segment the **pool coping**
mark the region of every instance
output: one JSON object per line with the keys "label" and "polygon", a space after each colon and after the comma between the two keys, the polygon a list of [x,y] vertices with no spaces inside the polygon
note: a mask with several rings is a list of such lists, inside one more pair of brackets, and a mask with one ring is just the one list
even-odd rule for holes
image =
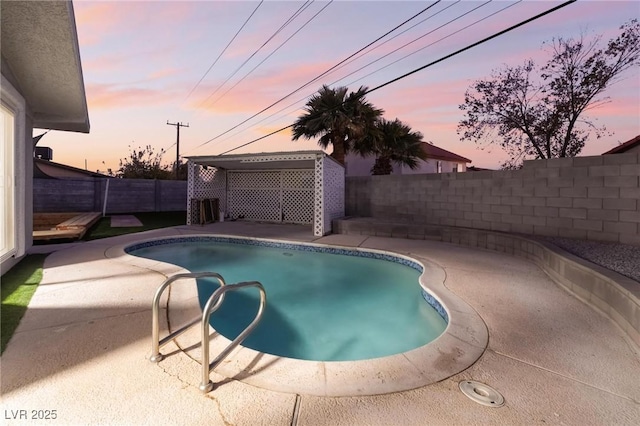
{"label": "pool coping", "polygon": [[[334,231],[341,234],[371,235],[430,240],[496,251],[520,257],[530,261],[538,266],[563,288],[576,297],[608,317],[623,330],[632,345],[640,349],[640,289],[638,282],[619,273],[572,254],[550,242],[538,239],[531,236],[481,229],[435,225],[410,225],[396,222],[373,218],[348,217],[334,220]],[[422,228],[423,234],[407,235],[410,228],[412,232]],[[397,231],[390,234],[390,230]]]}
{"label": "pool coping", "polygon": [[[342,250],[383,254],[410,260],[422,266],[423,270],[418,283],[441,304],[448,317],[447,327],[439,337],[424,346],[396,355],[360,361],[308,361],[281,357],[263,353],[241,346],[233,350],[215,371],[224,377],[273,391],[319,396],[358,396],[383,394],[410,390],[444,380],[470,367],[481,357],[488,345],[488,329],[481,317],[472,307],[447,289],[445,271],[427,258],[389,250],[381,250],[269,238],[259,238],[225,234],[195,234],[190,236],[149,238],[110,247],[104,252],[107,257],[138,267],[158,272],[166,277],[188,271],[175,265],[134,256],[126,253],[125,249],[137,244],[171,239],[224,238],[284,243],[299,246],[326,247]],[[201,316],[194,279],[185,279],[171,286],[167,295],[160,303],[166,314],[162,320],[165,334]],[[182,352],[170,356],[186,356],[190,362],[200,363],[200,327],[194,327],[174,340]],[[231,342],[211,328],[210,352],[213,358]]]}

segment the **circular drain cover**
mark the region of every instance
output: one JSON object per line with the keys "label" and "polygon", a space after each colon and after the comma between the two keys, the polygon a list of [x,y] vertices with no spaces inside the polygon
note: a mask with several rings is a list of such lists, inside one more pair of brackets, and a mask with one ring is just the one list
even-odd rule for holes
{"label": "circular drain cover", "polygon": [[501,407],[504,403],[504,398],[499,392],[487,385],[479,382],[473,381],[465,380],[460,382],[459,383],[459,388],[467,397],[480,404],[492,407]]}

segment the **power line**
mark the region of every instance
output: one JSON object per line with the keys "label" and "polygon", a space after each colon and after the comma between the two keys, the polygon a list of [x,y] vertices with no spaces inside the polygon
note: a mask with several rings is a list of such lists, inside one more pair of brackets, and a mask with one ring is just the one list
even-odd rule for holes
{"label": "power line", "polygon": [[266,57],[246,74],[232,86],[228,89],[209,106],[215,105],[219,101],[228,93],[232,90],[245,79],[254,71],[260,66],[274,54],[282,47],[292,38],[305,27],[313,20],[331,4],[335,0],[330,0],[327,4],[308,20],[297,30],[275,49]]}
{"label": "power line", "polygon": [[440,2],[442,0],[437,0],[436,2],[430,5],[392,29],[364,47],[349,56],[308,82],[293,91],[245,120],[226,131],[203,143],[193,149],[196,149],[213,141],[226,134],[257,116],[296,93],[305,87],[316,81],[349,59],[366,49],[380,40],[426,11]]}
{"label": "power line", "polygon": [[[505,10],[522,2],[524,0],[519,0],[508,5],[488,15],[429,44],[398,59],[347,84],[349,86],[361,80],[395,64],[421,51],[481,22],[504,11]],[[394,53],[419,39],[425,37],[423,35],[406,44],[379,58],[336,80],[329,84],[329,87],[367,67],[389,55]],[[294,102],[261,120],[255,123],[254,126],[261,123],[287,109],[309,98],[313,93]],[[223,140],[223,142],[247,130],[248,129],[244,129]],[[473,11],[478,8],[475,8],[470,11],[447,23],[450,23],[460,18]],[[385,41],[385,43],[391,40],[396,37],[395,35],[392,39]],[[425,21],[431,17],[421,21],[421,23]],[[368,53],[380,46],[376,47],[367,53]],[[438,13],[447,9],[445,8]],[[434,30],[425,35],[432,33]],[[299,106],[296,110],[301,108]],[[406,29],[403,33],[407,31]]]}
{"label": "power line", "polygon": [[[486,16],[437,40],[394,61],[347,84],[348,86],[374,74],[407,58],[446,39],[471,27],[487,19],[500,13],[505,10],[522,2],[524,0],[518,0],[517,2],[509,4],[501,9]],[[386,55],[374,61],[373,61],[351,73],[332,83],[333,84],[367,67],[388,55]],[[390,53],[395,53],[396,50]]]}
{"label": "power line", "polygon": [[[365,65],[329,84],[330,86],[350,76],[396,52],[453,22],[463,17],[481,7],[491,2],[493,0],[490,0],[474,8],[438,27],[430,31],[399,47],[377,59]],[[459,0],[448,6],[398,34],[375,47],[358,58],[355,58],[339,67],[326,74],[330,74],[352,62],[370,53],[374,50],[394,39],[400,35],[415,27],[417,25],[441,13],[460,2]],[[253,125],[256,125],[294,105],[308,98],[314,94],[312,93],[292,103]],[[512,3],[512,4],[491,15],[489,15],[482,19],[485,19],[517,3]],[[389,64],[367,75],[367,76],[387,67],[392,64]],[[242,130],[234,135],[241,133],[246,130]],[[401,58],[403,59],[411,55],[411,54]]]}
{"label": "power line", "polygon": [[[515,3],[512,3],[480,19],[437,40],[410,53],[351,82],[345,86],[349,86],[405,59],[458,33],[502,12],[503,11],[522,2],[524,0],[519,0]],[[425,34],[381,57],[357,69],[334,81],[327,85],[331,86],[388,56],[398,51],[417,40],[422,38],[426,35],[430,34],[444,26],[443,25]],[[257,125],[292,106],[297,104],[309,98],[313,93],[292,103],[254,124]],[[477,7],[448,22],[448,24],[457,20],[478,8]],[[223,141],[225,141],[247,130],[247,128],[236,133]],[[373,50],[380,46],[376,46]],[[426,19],[421,21],[423,23]],[[296,110],[301,108],[299,106]]]}
{"label": "power line", "polygon": [[[408,46],[459,19],[492,2],[492,0],[486,2],[466,12],[453,19],[399,47],[371,62],[330,83],[329,86],[333,85],[379,61]],[[497,14],[508,8],[521,2],[523,0],[518,0],[518,2],[509,5],[475,22],[436,41],[378,69],[348,84],[348,86],[380,71],[420,51],[457,33]],[[459,0],[454,3],[437,12],[391,38],[385,41],[359,57],[354,59],[327,73],[330,74],[360,58],[368,54],[420,24],[428,20],[461,2]],[[253,125],[261,123],[265,120],[306,99],[313,95],[313,93],[294,102]],[[244,129],[236,134],[242,133]]]}
{"label": "power line", "polygon": [[[489,41],[522,26],[565,7],[570,4],[578,0],[570,0],[565,2],[514,25],[465,47],[431,62],[393,79],[386,82],[366,91],[362,95],[363,97],[368,94],[385,87],[407,77],[441,62],[466,51]],[[282,128],[231,149],[223,152],[218,155],[223,155],[254,143],[278,133],[292,127],[295,124],[291,124]]]}
{"label": "power line", "polygon": [[238,67],[227,77],[225,81],[221,84],[203,101],[198,105],[201,106],[204,104],[224,86],[241,69],[263,48],[274,38],[287,26],[301,14],[314,0],[307,0],[298,10],[281,25],[279,29],[274,32],[259,48],[255,51]]}
{"label": "power line", "polygon": [[[369,54],[375,50],[381,47],[405,33],[409,31],[419,25],[436,16],[450,8],[461,2],[463,0],[457,0],[444,8],[429,16],[416,23],[408,28],[388,39],[359,56],[351,59],[351,60],[343,64],[329,73],[330,74],[338,70],[343,68],[357,60]],[[392,53],[400,49],[405,47],[407,45],[403,45],[401,48],[395,49]]]}
{"label": "power line", "polygon": [[245,21],[237,32],[214,61],[204,74],[196,84],[187,95],[185,98],[185,100],[190,96],[203,80],[213,67],[218,61],[246,25],[262,4],[265,0],[261,0],[260,2],[249,16]]}

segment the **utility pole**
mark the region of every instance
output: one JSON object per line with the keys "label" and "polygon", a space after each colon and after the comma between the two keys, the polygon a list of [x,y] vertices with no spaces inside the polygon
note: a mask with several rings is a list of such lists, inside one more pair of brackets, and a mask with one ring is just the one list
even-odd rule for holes
{"label": "utility pole", "polygon": [[171,125],[176,127],[177,131],[176,152],[176,159],[175,168],[176,176],[176,180],[178,179],[179,161],[179,146],[180,140],[180,127],[189,127],[189,126],[188,122],[186,125],[179,122],[175,123],[170,123],[167,119],[167,125]]}

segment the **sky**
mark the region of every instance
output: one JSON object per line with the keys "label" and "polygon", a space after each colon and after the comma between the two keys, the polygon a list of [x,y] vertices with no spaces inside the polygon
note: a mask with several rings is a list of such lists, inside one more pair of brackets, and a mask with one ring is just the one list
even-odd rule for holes
{"label": "sky", "polygon": [[[373,88],[445,56],[563,2],[541,0],[503,1],[360,1],[214,1],[111,1],[75,0],[74,8],[91,128],[90,134],[50,131],[38,145],[53,148],[53,161],[93,171],[117,170],[121,159],[128,158],[132,149],[150,145],[156,153],[166,151],[162,159],[169,164],[176,158],[176,128],[166,122],[189,124],[180,129],[180,156],[217,155],[295,122],[306,102],[324,83],[332,87],[345,86],[354,91],[363,86]],[[516,66],[530,58],[541,65],[549,55],[543,43],[558,37],[602,36],[603,42],[618,35],[621,24],[640,16],[640,1],[595,1],[581,0],[506,34],[422,70],[367,95],[368,100],[385,111],[384,118],[399,119],[424,135],[424,140],[472,160],[471,166],[496,169],[508,156],[496,145],[479,145],[471,141],[461,141],[456,127],[465,114],[458,108],[472,83],[505,65]],[[640,71],[630,70],[604,93],[611,101],[585,115],[608,130],[606,137],[589,139],[581,155],[597,155],[640,134]],[[291,141],[291,131],[284,131],[232,152],[237,153],[309,150],[319,149],[316,140]],[[315,78],[433,3],[430,9],[321,78]],[[243,125],[238,124],[303,86],[305,87]]]}

